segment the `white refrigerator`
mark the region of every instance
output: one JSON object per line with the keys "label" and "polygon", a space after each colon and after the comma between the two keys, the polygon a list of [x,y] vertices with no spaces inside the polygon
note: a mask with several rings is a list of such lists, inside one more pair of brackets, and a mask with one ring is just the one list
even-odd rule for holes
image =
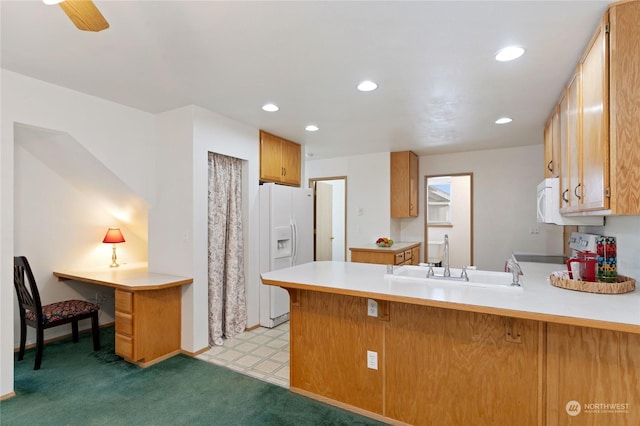
{"label": "white refrigerator", "polygon": [[[260,273],[281,269],[313,261],[313,195],[311,189],[284,186],[271,183],[260,185],[259,205],[260,215]],[[260,284],[260,325],[271,328],[289,320],[289,297],[288,292],[279,287]]]}

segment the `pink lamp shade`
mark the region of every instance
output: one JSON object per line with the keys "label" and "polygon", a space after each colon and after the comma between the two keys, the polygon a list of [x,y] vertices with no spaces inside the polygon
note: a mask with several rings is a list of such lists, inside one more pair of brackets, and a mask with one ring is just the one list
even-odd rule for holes
{"label": "pink lamp shade", "polygon": [[104,238],[103,243],[114,243],[112,244],[125,242],[125,240],[119,228],[115,227],[110,227],[107,232]]}

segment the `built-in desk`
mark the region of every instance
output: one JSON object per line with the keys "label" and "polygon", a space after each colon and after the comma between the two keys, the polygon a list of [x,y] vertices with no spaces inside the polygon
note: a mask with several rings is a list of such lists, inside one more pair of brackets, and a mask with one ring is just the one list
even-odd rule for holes
{"label": "built-in desk", "polygon": [[193,283],[192,278],[149,272],[145,264],[132,266],[123,265],[117,268],[102,268],[90,270],[60,270],[52,273],[60,280],[72,280],[115,288],[115,353],[129,361],[145,368],[181,352],[181,285]]}

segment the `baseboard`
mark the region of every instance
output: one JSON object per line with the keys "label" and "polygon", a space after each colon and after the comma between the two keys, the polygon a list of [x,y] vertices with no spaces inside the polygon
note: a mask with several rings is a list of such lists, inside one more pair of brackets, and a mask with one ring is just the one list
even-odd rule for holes
{"label": "baseboard", "polygon": [[10,398],[15,396],[17,394],[13,391],[11,392],[0,396],[0,401],[2,401]]}
{"label": "baseboard", "polygon": [[191,357],[195,357],[203,353],[208,351],[210,348],[211,347],[207,346],[195,352],[193,352],[187,351],[183,349],[181,349],[180,353]]}
{"label": "baseboard", "polygon": [[383,415],[366,410],[329,398],[295,387],[290,387],[289,390],[293,393],[299,394],[306,397],[349,411],[357,414],[371,418],[375,420],[395,426],[411,426],[409,424],[383,416]]}

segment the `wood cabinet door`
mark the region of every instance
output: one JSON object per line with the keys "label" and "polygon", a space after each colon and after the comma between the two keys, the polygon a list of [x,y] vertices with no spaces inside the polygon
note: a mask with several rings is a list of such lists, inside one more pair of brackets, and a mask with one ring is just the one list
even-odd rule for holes
{"label": "wood cabinet door", "polygon": [[640,188],[639,182],[640,158],[639,140],[640,130],[640,53],[638,47],[640,43],[640,31],[638,25],[640,21],[640,2],[616,2],[610,7],[609,60],[610,131],[611,157],[610,174],[611,193],[610,208],[614,214],[640,215]]}
{"label": "wood cabinet door", "polygon": [[553,177],[553,129],[552,125],[553,121],[553,115],[547,122],[544,129],[544,177],[547,178]]}
{"label": "wood cabinet door", "polygon": [[573,155],[569,146],[568,129],[568,97],[566,89],[559,105],[560,129],[560,195],[560,208],[562,213],[570,210],[569,201],[570,203],[569,193],[571,190],[571,184],[569,172],[569,164],[570,156]]}
{"label": "wood cabinet door", "polygon": [[420,248],[419,246],[417,247],[412,248],[412,264],[415,265],[419,265],[420,261]]}
{"label": "wood cabinet door", "polygon": [[275,182],[280,182],[282,177],[282,148],[281,139],[268,133],[260,131],[260,179]]}
{"label": "wood cabinet door", "polygon": [[559,105],[557,105],[554,112],[551,125],[552,127],[552,140],[553,144],[552,151],[552,170],[551,177],[559,177],[561,173],[561,134]]}
{"label": "wood cabinet door", "polygon": [[409,152],[409,217],[418,217],[418,159],[417,155],[412,152]]}
{"label": "wood cabinet door", "polygon": [[556,105],[552,114],[549,118],[544,129],[544,155],[545,163],[544,174],[545,178],[551,178],[560,177],[561,149],[562,144],[560,126],[560,105]]}
{"label": "wood cabinet door", "polygon": [[301,166],[301,146],[296,143],[284,140],[282,140],[281,150],[282,152],[282,182],[291,185],[300,186]]}
{"label": "wood cabinet door", "polygon": [[390,211],[391,217],[396,218],[418,217],[418,159],[417,155],[409,151],[402,152],[392,152],[390,156],[390,191],[391,189]]}
{"label": "wood cabinet door", "polygon": [[605,23],[603,23],[596,33],[582,63],[582,141],[582,197],[580,201],[580,210],[602,210],[608,208],[609,200],[604,194],[609,185],[609,149],[608,126],[608,104],[607,37],[605,29]]}
{"label": "wood cabinet door", "polygon": [[563,194],[569,201],[565,204],[565,208],[560,210],[564,213],[577,211],[582,197],[582,185],[580,179],[580,166],[582,154],[581,149],[581,136],[580,115],[581,111],[579,102],[580,98],[580,74],[579,69],[574,75],[567,89],[566,102],[567,153],[568,157],[567,167],[568,183],[568,191]]}

